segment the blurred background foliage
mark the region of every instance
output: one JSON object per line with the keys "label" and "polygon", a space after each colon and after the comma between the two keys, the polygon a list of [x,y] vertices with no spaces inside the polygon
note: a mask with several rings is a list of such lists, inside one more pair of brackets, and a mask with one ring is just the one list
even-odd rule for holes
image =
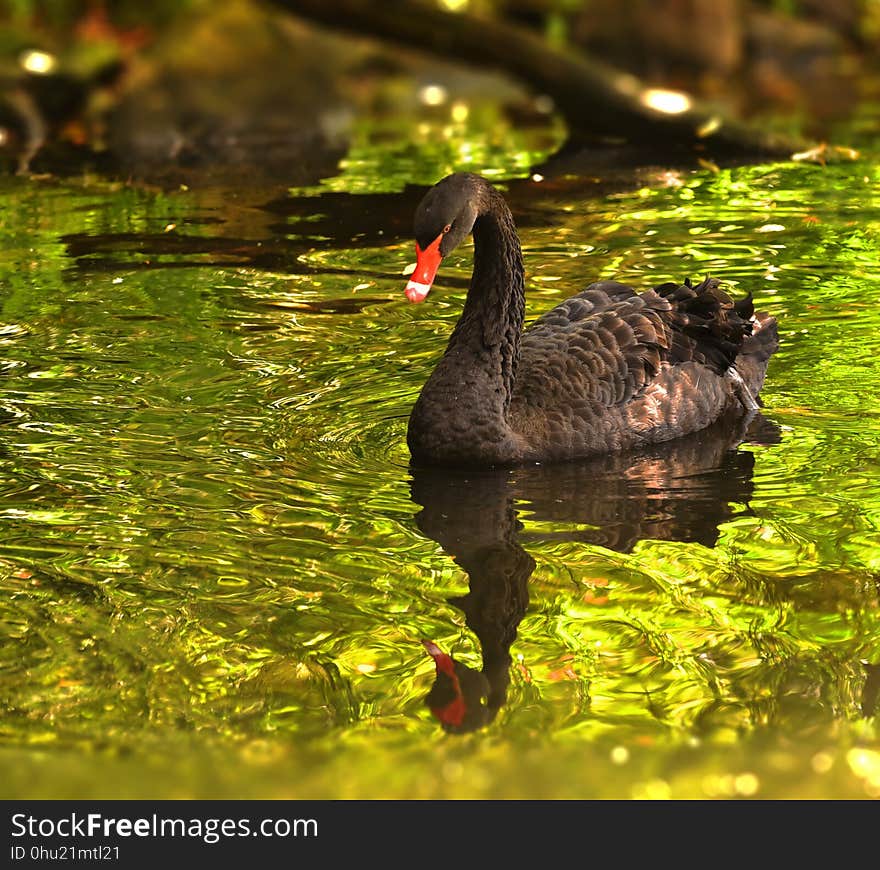
{"label": "blurred background foliage", "polygon": [[[6,170],[55,170],[72,162],[149,176],[160,165],[243,165],[256,162],[284,174],[313,176],[323,159],[332,164],[346,148],[353,116],[406,111],[418,90],[411,85],[437,81],[458,91],[507,93],[520,121],[553,110],[512,80],[475,71],[411,47],[405,50],[373,38],[336,34],[297,15],[297,4],[250,1],[162,0],[148,4],[127,0],[5,0],[0,3],[0,150]],[[790,119],[804,135],[826,140],[836,120],[850,115],[859,103],[877,97],[869,72],[880,41],[880,1],[871,0],[630,0],[417,0],[411,4],[488,19],[541,34],[549,46],[577,52],[637,75],[652,85],[682,89],[716,103],[733,116]]]}

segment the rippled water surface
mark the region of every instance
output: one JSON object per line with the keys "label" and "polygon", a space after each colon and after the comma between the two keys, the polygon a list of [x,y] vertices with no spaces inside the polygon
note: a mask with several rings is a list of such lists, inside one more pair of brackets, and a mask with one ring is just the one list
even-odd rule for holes
{"label": "rippled water surface", "polygon": [[[598,196],[586,178],[529,179],[530,158],[551,143],[536,140],[505,158],[505,141],[437,145],[429,133],[398,151],[363,137],[336,178],[309,190],[145,190],[104,182],[7,179],[0,182],[0,698],[0,765],[6,796],[75,797],[875,797],[879,796],[880,582],[880,169],[872,158],[836,165],[777,164],[693,173],[644,173],[626,191]],[[408,224],[423,187],[455,167],[486,171],[506,187],[522,234],[531,317],[600,276],[645,286],[711,272],[779,317],[783,342],[769,369],[763,417],[743,432],[735,421],[649,455],[470,475],[410,472],[405,441],[406,416],[460,311],[472,260],[470,245],[452,255],[424,306],[405,302],[402,275],[413,258]],[[471,698],[465,715],[450,713],[424,639],[455,658]]]}

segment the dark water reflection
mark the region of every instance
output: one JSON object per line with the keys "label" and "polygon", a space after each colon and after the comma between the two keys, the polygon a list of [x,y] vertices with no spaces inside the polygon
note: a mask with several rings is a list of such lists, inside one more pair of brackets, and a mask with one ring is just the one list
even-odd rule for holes
{"label": "dark water reflection", "polygon": [[[510,649],[529,604],[528,582],[537,565],[523,545],[552,541],[569,541],[601,546],[626,554],[641,540],[679,541],[714,546],[719,536],[719,526],[747,507],[753,492],[754,453],[740,448],[743,443],[766,445],[780,442],[780,428],[759,414],[751,418],[734,410],[711,427],[695,435],[643,451],[613,454],[587,461],[478,472],[451,472],[447,469],[412,468],[412,497],[422,508],[416,518],[420,530],[442,546],[468,576],[469,591],[448,601],[464,613],[467,626],[477,637],[482,653],[482,669],[478,672],[448,655],[430,640],[424,644],[436,662],[436,679],[425,701],[446,730],[463,734],[491,723],[506,700],[512,659]],[[519,516],[553,523],[554,531],[545,533],[526,532]]]}

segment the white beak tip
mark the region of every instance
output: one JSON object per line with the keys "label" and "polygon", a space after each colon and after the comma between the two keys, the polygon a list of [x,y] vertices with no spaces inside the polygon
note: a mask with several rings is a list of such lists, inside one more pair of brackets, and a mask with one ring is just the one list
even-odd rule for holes
{"label": "white beak tip", "polygon": [[413,281],[409,281],[406,286],[406,296],[410,302],[418,303],[424,301],[428,294],[431,288],[431,284],[424,284]]}

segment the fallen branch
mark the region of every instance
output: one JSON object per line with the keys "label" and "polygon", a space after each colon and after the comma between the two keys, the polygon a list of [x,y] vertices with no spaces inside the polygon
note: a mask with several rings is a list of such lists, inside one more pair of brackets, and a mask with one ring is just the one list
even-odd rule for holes
{"label": "fallen branch", "polygon": [[677,98],[646,87],[635,77],[576,52],[556,49],[530,30],[501,21],[480,18],[464,13],[450,13],[432,5],[406,0],[268,0],[291,13],[332,28],[394,41],[418,52],[429,52],[473,65],[500,70],[522,81],[539,93],[549,96],[565,119],[573,136],[624,138],[634,144],[649,145],[660,151],[684,147],[708,156],[761,155],[787,157],[810,146],[804,141],[782,136],[728,117],[682,93]]}

